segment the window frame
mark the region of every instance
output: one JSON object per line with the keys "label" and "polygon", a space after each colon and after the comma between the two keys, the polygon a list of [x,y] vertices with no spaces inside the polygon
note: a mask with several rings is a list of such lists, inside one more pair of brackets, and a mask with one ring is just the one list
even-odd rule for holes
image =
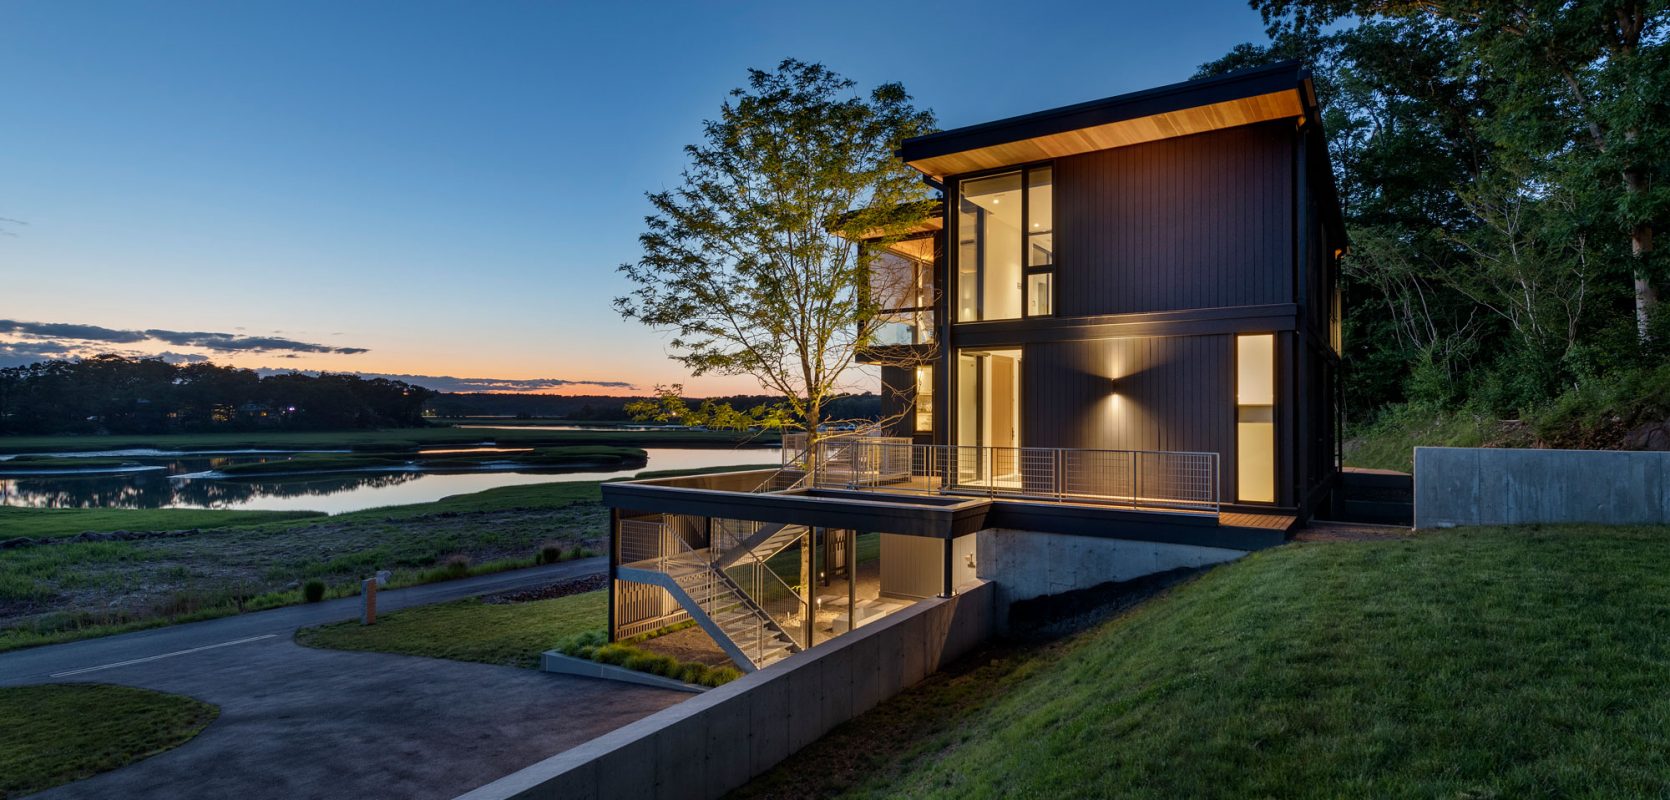
{"label": "window frame", "polygon": [[[872,347],[896,347],[932,344],[938,340],[937,297],[938,293],[935,283],[935,260],[925,260],[902,254],[882,246],[864,243],[863,247],[873,247],[882,252],[871,257],[869,269],[863,288],[866,293],[874,291],[870,277],[875,271],[874,259],[883,256],[890,256],[905,260],[913,265],[912,274],[913,278],[910,295],[916,305],[877,308],[877,319],[888,320],[903,315],[911,315],[914,319],[912,340],[909,344],[897,343],[876,343]],[[906,240],[935,238],[933,233],[923,235],[905,237]],[[930,324],[922,324],[925,319],[931,319]],[[925,298],[928,305],[920,305]]]}
{"label": "window frame", "polygon": [[[1055,202],[1054,189],[1055,184],[1054,161],[1022,168],[1022,258],[1021,303],[1022,319],[1051,317],[1055,316],[1055,274],[1057,263],[1054,235]],[[1051,212],[1049,233],[1051,237],[1050,264],[1035,266],[1030,264],[1032,234],[1028,226],[1031,222],[1032,172],[1047,168],[1050,172],[1049,188]],[[1032,276],[1040,274],[1049,274],[1050,293],[1048,313],[1031,314]]]}
{"label": "window frame", "polygon": [[[1060,263],[1054,238],[1056,197],[1056,160],[1051,159],[972,172],[956,176],[947,186],[946,226],[948,230],[946,242],[947,267],[946,314],[953,324],[996,322],[1056,317],[1057,283],[1054,279]],[[979,267],[973,275],[976,284],[975,309],[979,319],[961,319],[956,299],[961,291],[962,223],[961,205],[965,183],[1002,175],[1010,173],[1019,173],[1022,210],[1020,234],[1020,316],[987,320],[983,270]],[[1030,266],[1030,239],[1032,172],[1047,168],[1051,173],[1049,187],[1051,206],[1051,264]],[[1040,274],[1050,274],[1050,293],[1049,314],[1029,314],[1029,302],[1031,298],[1031,277]]]}

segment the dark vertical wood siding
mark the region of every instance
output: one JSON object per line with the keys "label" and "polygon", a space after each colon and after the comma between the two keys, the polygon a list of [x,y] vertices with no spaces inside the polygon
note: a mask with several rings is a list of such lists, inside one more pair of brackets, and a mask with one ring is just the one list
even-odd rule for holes
{"label": "dark vertical wood siding", "polygon": [[1290,123],[1282,122],[1230,129],[1075,156],[1055,161],[1056,299],[1058,316],[1076,316],[1293,302],[1294,241],[1294,132]]}
{"label": "dark vertical wood siding", "polygon": [[1215,452],[1220,454],[1220,498],[1233,502],[1236,478],[1235,463],[1234,337],[1228,335],[1103,339],[1025,344],[1023,368],[1022,435],[1025,446],[1100,449]]}
{"label": "dark vertical wood siding", "polygon": [[902,366],[883,365],[880,369],[882,383],[880,395],[881,415],[887,436],[911,436],[914,431],[914,371]]}

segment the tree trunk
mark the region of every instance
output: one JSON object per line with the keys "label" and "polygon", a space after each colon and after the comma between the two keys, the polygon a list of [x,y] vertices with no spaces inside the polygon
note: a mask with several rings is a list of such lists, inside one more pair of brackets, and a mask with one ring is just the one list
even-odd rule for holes
{"label": "tree trunk", "polygon": [[[1636,316],[1639,338],[1644,341],[1648,338],[1648,327],[1651,316],[1658,303],[1658,292],[1648,271],[1650,255],[1653,247],[1653,226],[1649,221],[1634,226],[1631,232],[1631,251],[1634,263],[1633,268]],[[1645,191],[1647,178],[1639,169],[1627,169],[1622,173],[1627,195],[1635,195]]]}
{"label": "tree trunk", "polygon": [[1648,256],[1652,249],[1653,228],[1649,225],[1639,225],[1632,233],[1631,242],[1633,255],[1635,259],[1635,273],[1634,282],[1638,335],[1644,341],[1649,337],[1648,327],[1651,316],[1659,301],[1658,292],[1646,270]]}

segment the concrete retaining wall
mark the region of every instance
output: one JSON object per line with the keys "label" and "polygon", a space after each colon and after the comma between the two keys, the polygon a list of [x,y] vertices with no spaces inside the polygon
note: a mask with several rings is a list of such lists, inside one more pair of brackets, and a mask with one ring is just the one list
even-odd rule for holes
{"label": "concrete retaining wall", "polygon": [[1202,566],[1230,561],[1247,554],[1244,550],[1002,529],[987,529],[976,533],[976,571],[979,578],[997,583],[996,608],[1006,610],[1012,602],[1094,586],[1111,581],[1123,581],[1177,568]]}
{"label": "concrete retaining wall", "polygon": [[1555,523],[1670,524],[1670,453],[1658,452],[1416,447],[1415,452],[1415,528],[1481,525]]}
{"label": "concrete retaining wall", "polygon": [[553,673],[610,680],[694,693],[707,692],[707,687],[691,684],[665,677],[571,656],[554,651],[547,651],[541,655],[541,671]]}
{"label": "concrete retaining wall", "polygon": [[763,772],[843,722],[863,713],[968,651],[990,635],[995,620],[993,585],[978,581],[961,587],[955,598],[930,599],[841,637],[662,711],[461,796],[460,800],[548,800],[558,798],[716,798]]}

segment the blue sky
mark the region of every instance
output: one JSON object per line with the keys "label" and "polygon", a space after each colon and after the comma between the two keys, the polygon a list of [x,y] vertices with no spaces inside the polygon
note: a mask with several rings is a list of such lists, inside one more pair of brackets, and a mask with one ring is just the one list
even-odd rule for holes
{"label": "blue sky", "polygon": [[[118,2],[0,1],[0,74],[8,76],[0,122],[0,219],[0,288],[0,359],[90,348],[197,355],[243,366],[554,381],[531,385],[571,392],[622,388],[683,380],[695,394],[753,389],[748,378],[689,378],[664,354],[664,336],[616,317],[609,300],[626,289],[613,268],[636,255],[646,192],[676,184],[685,146],[751,66],[770,66],[787,56],[826,63],[866,87],[898,80],[948,128],[1174,82],[1241,41],[1263,41],[1261,20],[1241,1],[1144,4],[950,3]],[[23,323],[68,324],[163,334],[106,346]],[[290,350],[236,346],[244,335],[314,345]]]}

